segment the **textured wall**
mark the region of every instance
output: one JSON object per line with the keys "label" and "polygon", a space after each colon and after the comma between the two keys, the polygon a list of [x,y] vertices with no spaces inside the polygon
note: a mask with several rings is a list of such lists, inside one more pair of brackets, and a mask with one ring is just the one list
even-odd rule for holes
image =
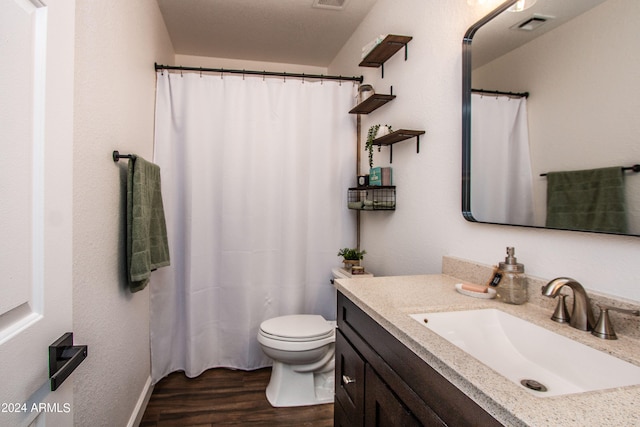
{"label": "textured wall", "polygon": [[74,263],[73,286],[73,323],[76,341],[88,345],[89,356],[74,374],[74,408],[75,424],[79,426],[126,426],[150,374],[149,333],[149,295],[147,290],[132,295],[125,287],[124,206],[126,160],[115,164],[111,159],[111,152],[116,149],[123,153],[136,153],[151,160],[153,149],[155,86],[154,62],[173,63],[173,50],[156,2],[152,0],[78,0],[76,16],[75,105],[73,190],[74,196],[73,239]]}
{"label": "textured wall", "polygon": [[[362,247],[368,251],[365,260],[366,268],[379,275],[440,272],[442,255],[449,255],[490,264],[503,260],[506,246],[515,246],[519,261],[525,264],[527,272],[538,277],[549,278],[566,275],[581,281],[587,288],[640,302],[640,266],[637,262],[640,252],[640,241],[635,237],[614,236],[469,223],[461,215],[461,54],[462,38],[467,28],[490,10],[492,6],[470,7],[465,0],[379,0],[372,10],[329,68],[332,74],[363,73],[366,83],[372,83],[378,92],[387,94],[391,85],[397,98],[389,104],[363,118],[363,135],[372,123],[391,124],[396,128],[423,129],[428,133],[421,139],[420,153],[416,154],[415,142],[407,141],[394,145],[392,166],[397,190],[397,210],[393,212],[366,212],[362,214]],[[378,35],[387,33],[411,35],[408,62],[400,52],[385,64],[385,78],[381,78],[379,69],[358,68],[361,48]],[[376,166],[387,166],[389,161],[388,150],[383,148],[381,153],[374,152]],[[363,159],[363,170],[367,168],[365,155]]]}

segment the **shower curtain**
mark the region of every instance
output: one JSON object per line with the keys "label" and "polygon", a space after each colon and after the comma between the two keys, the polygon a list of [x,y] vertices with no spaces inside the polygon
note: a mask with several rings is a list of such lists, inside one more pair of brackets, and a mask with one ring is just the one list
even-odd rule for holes
{"label": "shower curtain", "polygon": [[533,201],[532,174],[528,134],[526,98],[512,98],[505,96],[492,96],[472,93],[471,158],[471,211],[475,219],[488,222],[533,225]]}
{"label": "shower curtain", "polygon": [[347,208],[347,188],[356,181],[355,120],[348,112],[354,102],[356,90],[352,82],[318,81],[233,75],[172,74],[164,72],[157,75],[155,161],[161,168],[162,187],[172,266],[155,272],[150,288],[152,379],[154,383],[171,372],[180,370],[193,377],[212,367],[226,367],[250,370],[270,365],[270,361],[262,352],[256,337],[260,323],[268,318],[290,314],[319,314],[335,320],[335,304],[330,269],[339,263],[338,248],[352,245],[355,238],[355,219]]}

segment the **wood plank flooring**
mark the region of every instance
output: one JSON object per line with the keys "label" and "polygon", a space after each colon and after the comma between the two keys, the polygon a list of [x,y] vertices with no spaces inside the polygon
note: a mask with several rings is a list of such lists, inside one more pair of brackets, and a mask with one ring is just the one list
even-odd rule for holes
{"label": "wood plank flooring", "polygon": [[286,408],[273,408],[266,399],[265,390],[269,380],[271,369],[267,368],[254,371],[245,371],[217,368],[206,371],[198,377],[190,379],[181,372],[172,373],[156,385],[142,419],[140,427],[170,427],[174,426],[185,427],[206,427],[223,425],[278,426],[303,426],[326,427],[333,426],[333,404]]}

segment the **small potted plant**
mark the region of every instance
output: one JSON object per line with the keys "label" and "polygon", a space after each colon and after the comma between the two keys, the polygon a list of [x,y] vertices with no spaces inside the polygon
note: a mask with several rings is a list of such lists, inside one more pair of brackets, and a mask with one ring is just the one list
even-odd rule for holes
{"label": "small potted plant", "polygon": [[[368,131],[367,138],[365,145],[365,150],[368,151],[369,165],[370,169],[373,168],[373,142],[376,138],[381,137],[388,134],[392,132],[392,127],[388,125],[383,126],[379,124],[375,124],[370,127]],[[380,151],[381,146],[378,146],[378,150]]]}
{"label": "small potted plant", "polygon": [[343,262],[346,270],[350,270],[354,266],[359,266],[361,261],[366,253],[365,249],[361,251],[356,248],[344,248],[339,250],[338,255],[343,257]]}

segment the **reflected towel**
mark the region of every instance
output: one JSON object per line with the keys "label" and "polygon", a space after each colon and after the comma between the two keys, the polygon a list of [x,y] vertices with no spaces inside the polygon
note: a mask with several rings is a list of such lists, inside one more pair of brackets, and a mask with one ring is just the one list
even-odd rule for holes
{"label": "reflected towel", "polygon": [[551,172],[547,174],[547,227],[576,230],[604,231],[618,233],[627,233],[627,225],[626,204],[624,190],[624,174],[621,167],[606,168],[565,172]]}
{"label": "reflected towel", "polygon": [[127,192],[127,277],[131,292],[136,292],[145,288],[149,281],[151,271],[170,264],[167,234],[161,192],[160,168],[156,165],[136,156],[131,157],[128,167]]}

